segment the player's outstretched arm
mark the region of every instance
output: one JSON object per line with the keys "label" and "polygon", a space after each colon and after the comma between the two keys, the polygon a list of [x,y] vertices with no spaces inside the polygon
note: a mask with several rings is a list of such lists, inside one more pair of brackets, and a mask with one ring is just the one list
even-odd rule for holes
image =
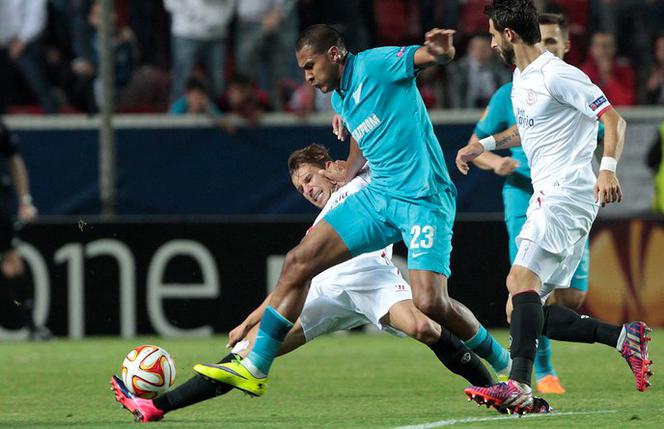
{"label": "player's outstretched arm", "polygon": [[600,165],[600,169],[597,182],[594,189],[595,201],[603,207],[607,204],[622,201],[622,192],[620,184],[616,174],[617,163],[623,151],[626,127],[626,122],[613,108],[609,108],[599,119],[605,126],[603,156]]}
{"label": "player's outstretched arm", "polygon": [[[484,170],[491,170],[496,174],[500,176],[507,176],[514,172],[519,166],[519,162],[510,157],[505,157],[489,152],[484,152],[472,161],[474,165]],[[479,142],[479,139],[474,132],[469,139],[469,143],[475,142]]]}
{"label": "player's outstretched arm", "polygon": [[485,152],[519,146],[522,142],[516,125],[507,130],[480,140],[473,140],[469,141],[468,145],[460,149],[457,154],[456,161],[457,167],[462,174],[467,174],[469,170],[469,163],[477,158]]}
{"label": "player's outstretched arm", "polygon": [[435,28],[425,33],[424,45],[415,52],[414,59],[414,64],[416,69],[423,69],[438,64],[445,64],[450,62],[455,56],[455,48],[453,44],[453,36],[456,30]]}

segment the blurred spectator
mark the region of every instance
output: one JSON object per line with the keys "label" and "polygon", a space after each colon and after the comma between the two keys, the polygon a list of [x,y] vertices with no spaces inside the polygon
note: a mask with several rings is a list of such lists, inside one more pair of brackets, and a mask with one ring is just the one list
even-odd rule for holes
{"label": "blurred spectator", "polygon": [[[616,42],[616,51],[618,56],[629,58],[635,70],[644,70],[650,64],[651,44],[657,33],[661,31],[664,20],[664,1],[660,0],[593,0],[594,25],[596,29],[614,34]],[[639,79],[646,78],[641,73]]]}
{"label": "blurred spectator", "polygon": [[5,102],[4,98],[15,83],[6,77],[7,61],[16,64],[27,82],[36,95],[44,112],[50,114],[58,112],[58,104],[52,93],[51,87],[46,76],[44,58],[39,38],[46,25],[46,0],[1,0],[0,5],[0,80],[1,84],[0,95],[3,99],[3,110]]}
{"label": "blurred spectator", "polygon": [[327,0],[298,0],[298,7],[300,28],[305,28],[311,25],[324,23],[332,26],[344,35],[347,49],[351,52],[361,52],[373,46],[371,38],[373,32],[374,17],[373,6],[370,1],[362,0],[345,0],[341,8],[338,3]]}
{"label": "blurred spectator", "polygon": [[655,187],[655,191],[653,207],[656,212],[664,214],[664,164],[662,161],[662,157],[664,142],[664,121],[659,126],[657,135],[648,153],[646,162],[652,171],[655,177],[654,181]]}
{"label": "blurred spectator", "polygon": [[375,0],[373,3],[376,26],[375,43],[378,45],[396,45],[396,46],[418,42],[421,43],[422,33],[420,26],[420,16],[419,2],[411,0]]}
{"label": "blurred spectator", "polygon": [[308,83],[304,83],[295,89],[284,109],[286,111],[294,113],[303,116],[310,113],[317,112],[331,112],[331,97],[332,93],[325,94],[317,90]]}
{"label": "blurred spectator", "polygon": [[469,41],[466,55],[457,61],[450,64],[447,69],[447,73],[449,85],[449,92],[451,107],[456,108],[482,108],[486,106],[493,93],[502,85],[510,80],[510,72],[496,56],[490,46],[490,39],[488,35],[474,35]]}
{"label": "blurred spectator", "polygon": [[589,77],[593,82],[599,86],[613,105],[618,106],[625,106],[634,105],[636,101],[636,86],[634,70],[631,67],[625,60],[617,59],[615,55],[616,51],[614,37],[611,33],[601,32],[593,34],[587,60],[581,68]]}
{"label": "blurred spectator", "polygon": [[[102,101],[101,80],[98,76],[101,56],[100,47],[100,31],[102,15],[102,3],[98,0],[92,2],[87,10],[87,15],[85,5],[78,9],[78,13],[87,16],[87,25],[76,33],[80,38],[75,45],[76,57],[72,63],[72,69],[77,77],[77,81],[72,99],[73,104],[89,113],[95,113]],[[116,16],[114,13],[111,18],[112,22],[112,41],[114,68],[114,89],[117,96],[130,82],[136,62],[137,50],[133,34],[129,28],[125,26],[120,28],[116,27]]]}
{"label": "blurred spectator", "polygon": [[245,76],[237,74],[228,84],[226,91],[220,103],[223,111],[227,112],[234,113],[247,120],[251,126],[255,126],[259,123],[262,113],[269,109],[269,97],[265,92],[257,88],[253,80]]}
{"label": "blurred spectator", "polygon": [[283,79],[288,79],[294,58],[293,53],[298,30],[296,14],[294,12],[295,0],[242,0],[238,6],[235,48],[236,72],[260,83],[262,88],[269,94],[270,103],[274,109],[281,110],[283,102],[280,84]]}
{"label": "blurred spectator", "polygon": [[186,85],[185,94],[174,102],[168,111],[172,115],[197,114],[204,114],[214,121],[216,125],[224,129],[228,132],[233,133],[235,128],[228,122],[222,118],[222,113],[212,100],[209,97],[207,87],[202,81],[195,77],[190,77]]}
{"label": "blurred spectator", "polygon": [[206,77],[211,83],[211,92],[214,97],[220,96],[224,89],[224,73],[227,42],[228,28],[236,7],[236,0],[164,0],[166,8],[171,14],[173,78],[171,97],[175,100],[182,95],[185,83],[191,73],[199,58],[202,58],[206,72]]}
{"label": "blurred spectator", "polygon": [[658,36],[655,40],[652,47],[653,57],[653,63],[646,77],[643,94],[641,102],[644,104],[657,104],[664,105],[664,33]]}
{"label": "blurred spectator", "polygon": [[443,101],[444,101],[443,95],[444,91],[440,77],[440,69],[437,67],[429,67],[420,72],[417,77],[417,85],[425,105],[429,109],[444,107]]}
{"label": "blurred spectator", "polygon": [[200,113],[210,115],[214,117],[220,117],[222,113],[212,100],[208,97],[208,91],[206,86],[202,81],[195,77],[190,77],[187,81],[184,95],[173,102],[168,112],[173,115],[196,114]]}
{"label": "blurred spectator", "polygon": [[491,0],[460,0],[459,12],[459,21],[458,30],[460,35],[465,36],[486,32],[488,32],[488,18],[482,12],[485,5],[491,4]]}
{"label": "blurred spectator", "polygon": [[591,1],[587,0],[543,0],[539,9],[541,12],[561,14],[567,18],[569,30],[569,39],[571,43],[571,48],[565,55],[565,61],[578,67],[582,64],[585,58],[588,47],[589,28],[591,17]]}

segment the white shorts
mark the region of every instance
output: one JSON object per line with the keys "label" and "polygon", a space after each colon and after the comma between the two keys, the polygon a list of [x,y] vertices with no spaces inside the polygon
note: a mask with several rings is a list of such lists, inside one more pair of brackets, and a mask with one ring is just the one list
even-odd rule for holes
{"label": "white shorts", "polygon": [[564,189],[552,186],[534,192],[529,204],[526,221],[516,240],[518,249],[513,265],[524,266],[537,274],[541,281],[540,296],[545,297],[554,289],[568,287],[581,259],[589,232],[598,210],[598,205],[570,198]]}
{"label": "white shorts", "polygon": [[539,278],[541,282],[539,293],[543,303],[553,290],[559,288],[568,288],[585,250],[585,240],[581,240],[574,246],[571,254],[564,256],[552,253],[542,248],[536,243],[525,239],[520,241],[518,250],[513,265],[519,265],[527,268],[536,274]]}
{"label": "white shorts", "polygon": [[398,333],[394,329],[382,325],[380,321],[388,312],[393,305],[399,302],[412,299],[411,289],[407,282],[399,275],[396,269],[391,271],[377,269],[371,285],[355,285],[351,287],[326,283],[312,282],[300,319],[306,340],[310,341],[320,335],[342,330],[346,330],[367,324],[372,324],[391,333]]}

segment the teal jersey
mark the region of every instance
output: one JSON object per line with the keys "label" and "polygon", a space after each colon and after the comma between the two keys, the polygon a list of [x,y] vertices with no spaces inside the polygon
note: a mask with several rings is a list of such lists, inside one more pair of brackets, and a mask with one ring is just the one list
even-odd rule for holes
{"label": "teal jersey", "polygon": [[449,189],[456,193],[448,172],[441,147],[434,133],[433,127],[415,81],[417,71],[414,66],[414,55],[419,46],[403,47],[383,47],[366,50],[355,55],[348,53],[340,86],[332,95],[332,107],[341,117],[369,164],[372,175],[371,187],[380,192],[400,198],[411,199],[431,197]]}
{"label": "teal jersey", "polygon": [[[477,123],[474,131],[477,137],[480,139],[499,133],[513,126],[516,122],[513,111],[511,99],[512,83],[510,82],[500,87],[494,94],[490,100],[483,117]],[[521,147],[510,147],[511,157],[519,163],[519,167],[514,172],[517,176],[508,176],[506,181],[521,183],[520,176],[530,179],[530,170],[525,153]],[[602,140],[604,136],[604,127],[603,123],[599,122],[598,135],[598,141]]]}
{"label": "teal jersey", "polygon": [[[477,124],[474,131],[477,137],[481,139],[503,131],[513,126],[516,122],[513,111],[511,99],[512,83],[510,82],[500,87],[491,98],[483,116]],[[522,148],[519,146],[510,148],[511,156],[519,163],[519,167],[514,172],[514,173],[530,180],[530,170],[527,158]]]}

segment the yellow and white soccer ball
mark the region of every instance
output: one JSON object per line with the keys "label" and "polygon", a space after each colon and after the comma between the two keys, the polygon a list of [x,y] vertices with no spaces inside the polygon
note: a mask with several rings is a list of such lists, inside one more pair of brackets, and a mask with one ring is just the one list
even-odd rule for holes
{"label": "yellow and white soccer ball", "polygon": [[170,389],[174,383],[176,371],[174,363],[168,352],[162,348],[154,345],[142,345],[130,351],[124,360],[121,369],[121,377],[125,385],[130,392],[136,396],[143,398],[150,399],[164,393]]}

